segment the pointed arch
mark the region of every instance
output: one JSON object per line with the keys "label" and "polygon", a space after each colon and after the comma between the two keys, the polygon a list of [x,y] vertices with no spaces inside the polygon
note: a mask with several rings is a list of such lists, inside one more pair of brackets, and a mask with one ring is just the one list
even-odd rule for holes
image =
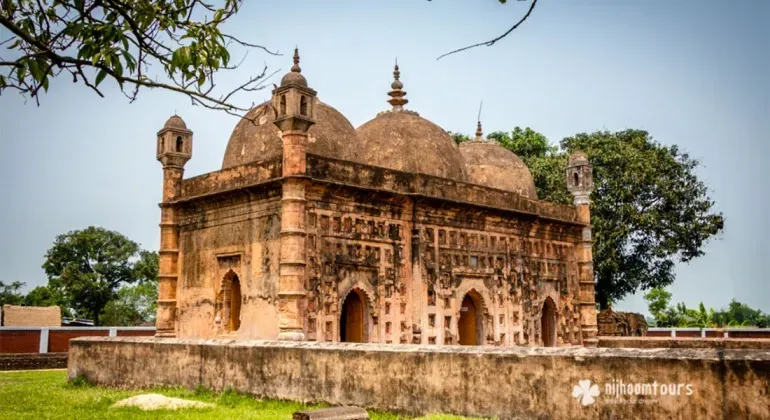
{"label": "pointed arch", "polygon": [[241,313],[242,295],[240,278],[234,270],[229,269],[222,279],[215,303],[215,312],[220,324],[219,330],[227,333],[239,331],[241,322]]}
{"label": "pointed arch", "polygon": [[481,293],[476,288],[471,288],[466,292],[458,297],[458,310],[457,314],[458,336],[459,344],[464,345],[483,345],[485,341],[486,333],[485,317],[489,315],[485,300]]}
{"label": "pointed arch", "polygon": [[545,347],[556,347],[557,312],[557,305],[549,295],[543,302],[541,318],[541,335],[542,345]]}
{"label": "pointed arch", "polygon": [[369,342],[370,335],[372,307],[371,299],[363,289],[358,287],[353,287],[344,295],[340,301],[339,310],[339,342],[357,342],[362,343]]}

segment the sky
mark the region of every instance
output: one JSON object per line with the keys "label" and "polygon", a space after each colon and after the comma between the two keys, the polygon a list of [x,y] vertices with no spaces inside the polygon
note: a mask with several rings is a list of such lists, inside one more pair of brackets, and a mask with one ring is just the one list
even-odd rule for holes
{"label": "sky", "polygon": [[[321,100],[337,108],[357,127],[386,109],[394,59],[398,59],[409,103],[407,107],[449,131],[473,133],[480,103],[483,99],[482,121],[486,132],[529,126],[556,142],[575,133],[634,128],[647,130],[660,144],[676,144],[703,163],[697,173],[726,219],[725,231],[704,246],[705,255],[689,263],[677,265],[672,300],[721,308],[733,298],[770,313],[770,202],[765,160],[770,157],[770,29],[766,27],[770,3],[762,0],[731,2],[712,0],[552,0],[539,2],[529,19],[506,38],[491,47],[478,48],[436,60],[444,52],[498,36],[527,11],[528,2],[486,0],[302,1],[247,1],[225,29],[243,39],[282,52],[278,57],[256,50],[249,52],[238,70],[217,77],[222,91],[267,68],[278,73],[267,84],[277,83],[291,65],[292,48],[299,46],[303,73]],[[219,170],[227,141],[238,118],[192,105],[186,97],[171,92],[146,90],[131,104],[110,81],[104,81],[105,99],[68,78],[55,80],[39,106],[10,92],[0,96],[0,281],[24,281],[27,290],[47,282],[42,267],[44,256],[58,234],[95,225],[123,233],[146,249],[158,250],[162,170],[155,158],[156,134],[168,117],[177,112],[194,132],[193,158],[186,166],[185,177]],[[641,292],[615,304],[615,309],[648,313]],[[258,104],[270,97],[269,89],[236,96],[238,105]],[[234,50],[233,57],[240,59],[244,51]]]}

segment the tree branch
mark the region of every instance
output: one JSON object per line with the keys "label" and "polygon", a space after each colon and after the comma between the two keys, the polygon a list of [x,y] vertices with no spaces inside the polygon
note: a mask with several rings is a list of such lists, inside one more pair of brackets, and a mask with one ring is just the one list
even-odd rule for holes
{"label": "tree branch", "polygon": [[481,46],[491,46],[507,36],[528,18],[532,12],[538,0],[532,0],[530,7],[526,14],[516,23],[505,32],[501,35],[491,40],[475,44],[454,50],[441,55],[437,59],[437,61],[447,56]]}

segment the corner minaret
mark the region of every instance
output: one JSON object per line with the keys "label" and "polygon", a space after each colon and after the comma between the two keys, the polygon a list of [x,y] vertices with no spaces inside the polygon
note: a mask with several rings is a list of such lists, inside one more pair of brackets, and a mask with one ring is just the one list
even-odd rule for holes
{"label": "corner minaret", "polygon": [[304,317],[306,302],[305,278],[306,274],[306,240],[305,219],[306,199],[305,195],[306,153],[309,129],[315,122],[314,118],[316,99],[316,92],[308,87],[306,79],[301,75],[298,50],[295,49],[291,71],[282,78],[281,85],[273,91],[272,104],[276,114],[274,123],[280,130],[283,144],[282,183],[280,246],[278,302],[279,310],[279,340],[303,341],[305,337],[304,332]]}
{"label": "corner minaret", "polygon": [[574,195],[574,204],[577,209],[578,221],[584,224],[581,241],[576,248],[578,268],[579,292],[578,299],[579,299],[583,345],[587,347],[596,347],[598,343],[597,336],[598,332],[595,295],[595,287],[592,252],[592,238],[590,220],[590,195],[594,187],[593,181],[592,168],[585,153],[577,151],[570,156],[566,172],[566,179],[568,190]]}
{"label": "corner minaret", "polygon": [[185,164],[192,156],[192,133],[183,121],[178,115],[174,115],[167,120],[164,126],[157,134],[157,159],[163,164],[163,186],[162,201],[159,205],[161,209],[161,238],[159,256],[159,277],[156,326],[156,337],[176,337],[176,293],[179,274],[178,257],[179,230],[178,225],[178,212],[173,203],[181,194],[181,187]]}

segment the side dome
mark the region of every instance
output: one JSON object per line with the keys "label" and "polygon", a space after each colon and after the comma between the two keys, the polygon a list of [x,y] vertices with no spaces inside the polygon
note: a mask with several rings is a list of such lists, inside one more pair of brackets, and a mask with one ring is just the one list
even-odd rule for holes
{"label": "side dome", "polygon": [[[223,160],[222,169],[233,167],[251,162],[267,160],[282,155],[282,141],[280,131],[273,123],[276,114],[270,100],[248,111],[244,119],[238,122],[230,137]],[[315,107],[315,117],[316,123],[309,129],[307,152],[331,158],[349,161],[362,162],[361,145],[358,139],[356,131],[349,121],[338,111],[325,103],[318,101]]]}
{"label": "side dome", "polygon": [[360,126],[357,131],[363,147],[363,157],[366,163],[373,165],[406,172],[419,173],[461,181],[466,181],[465,165],[460,151],[448,133],[435,124],[410,111],[395,110],[381,113],[375,118]]}
{"label": "side dome", "polygon": [[459,149],[464,159],[469,182],[488,187],[514,192],[531,199],[537,199],[537,194],[531,173],[520,157],[496,143],[476,141],[470,141],[460,145]]}

